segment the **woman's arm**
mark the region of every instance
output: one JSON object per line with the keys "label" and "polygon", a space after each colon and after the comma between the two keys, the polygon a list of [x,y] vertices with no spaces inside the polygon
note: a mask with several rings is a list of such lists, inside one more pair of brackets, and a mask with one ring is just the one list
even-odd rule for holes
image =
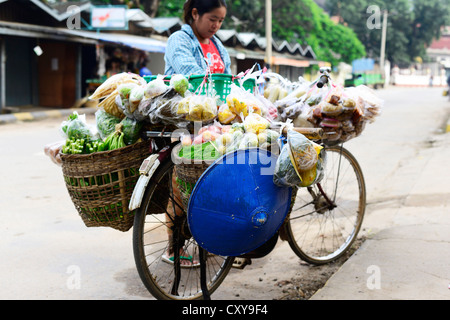
{"label": "woman's arm", "polygon": [[195,51],[199,49],[192,43],[192,41],[189,36],[184,32],[180,32],[173,35],[169,38],[166,49],[165,57],[165,61],[166,65],[165,72],[166,75],[175,74],[182,74],[186,76],[193,74],[204,74],[205,70],[200,66],[201,61],[197,61],[194,55]]}

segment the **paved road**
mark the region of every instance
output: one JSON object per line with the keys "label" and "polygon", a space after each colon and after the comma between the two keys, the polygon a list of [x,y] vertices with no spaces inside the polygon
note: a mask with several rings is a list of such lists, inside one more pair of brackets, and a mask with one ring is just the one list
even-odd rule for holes
{"label": "paved road", "polygon": [[[77,214],[64,186],[61,169],[52,163],[43,153],[43,145],[60,139],[58,131],[61,119],[49,119],[33,122],[22,122],[0,125],[0,141],[2,177],[0,181],[0,233],[2,237],[0,252],[2,259],[0,266],[0,299],[153,299],[142,285],[135,269],[130,232],[125,233],[105,228],[86,228]],[[427,150],[437,145],[442,136],[438,132],[443,126],[449,110],[448,102],[441,95],[441,89],[433,88],[409,89],[394,88],[377,91],[387,102],[382,115],[375,123],[368,125],[362,135],[346,145],[355,154],[365,174],[368,193],[368,211],[363,226],[363,234],[377,233],[395,224],[408,223],[408,219],[419,221],[423,218],[421,214],[403,217],[404,221],[392,221],[393,214],[402,208],[409,193],[421,182],[430,187],[431,183],[419,174],[425,166],[436,166],[436,175],[448,175],[449,169],[445,164],[427,162]],[[254,260],[253,264],[243,271],[233,270],[212,298],[217,299],[276,299],[283,296],[282,287],[277,284],[281,281],[308,274],[308,267],[302,264],[285,243],[279,242],[275,251],[261,259]],[[432,198],[423,197],[421,204],[425,206],[431,202],[439,206],[440,197]],[[374,217],[375,208],[378,214]]]}

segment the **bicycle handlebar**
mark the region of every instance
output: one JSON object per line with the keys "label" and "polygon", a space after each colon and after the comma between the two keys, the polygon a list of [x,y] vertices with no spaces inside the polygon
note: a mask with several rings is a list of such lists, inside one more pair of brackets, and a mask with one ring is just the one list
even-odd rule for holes
{"label": "bicycle handlebar", "polygon": [[328,76],[324,75],[323,74],[317,82],[317,86],[318,88],[322,88],[327,82],[328,84]]}

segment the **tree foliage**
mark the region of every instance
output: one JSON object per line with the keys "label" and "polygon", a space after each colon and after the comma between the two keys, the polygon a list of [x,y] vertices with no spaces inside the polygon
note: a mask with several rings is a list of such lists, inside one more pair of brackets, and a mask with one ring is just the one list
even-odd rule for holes
{"label": "tree foliage", "polygon": [[[381,32],[382,12],[387,9],[388,15],[386,46],[386,58],[395,64],[408,65],[417,57],[426,58],[426,47],[430,45],[433,40],[440,37],[441,28],[449,23],[450,7],[450,0],[345,0],[326,0],[331,15],[338,15],[342,17],[342,22],[347,24],[356,34],[365,47],[369,56],[373,58],[378,58],[380,54],[381,42]],[[378,13],[379,26],[370,29],[371,21],[367,21],[376,18],[377,13],[372,10],[368,10],[369,6],[376,6],[380,9]]]}
{"label": "tree foliage", "polygon": [[[335,24],[313,0],[301,0],[297,1],[285,0],[276,0],[276,10],[272,10],[272,35],[275,40],[285,40],[291,43],[299,43],[303,45],[310,45],[316,54],[318,60],[327,61],[335,65],[341,61],[349,63],[353,60],[365,56],[365,48],[352,30],[344,26]],[[229,0],[227,17],[222,28],[229,29],[234,29],[240,32],[254,32],[265,36],[265,0]],[[161,0],[158,15],[165,16],[172,15],[181,17],[182,10],[175,10],[178,4],[180,9],[185,1]]]}
{"label": "tree foliage", "polygon": [[[365,49],[355,33],[349,28],[334,23],[313,0],[276,0],[276,10],[272,9],[272,37],[277,41],[285,40],[291,43],[299,43],[303,45],[310,45],[319,60],[330,62],[334,65],[341,61],[350,62],[355,59],[365,56]],[[263,35],[265,34],[265,0],[227,0],[228,8],[227,17],[222,28],[229,29],[234,29],[240,32],[253,32]],[[151,16],[171,17],[170,16],[182,17],[182,8],[185,0],[91,0],[95,4],[124,4],[131,8],[140,8]],[[354,1],[367,1],[365,0],[350,0]]]}

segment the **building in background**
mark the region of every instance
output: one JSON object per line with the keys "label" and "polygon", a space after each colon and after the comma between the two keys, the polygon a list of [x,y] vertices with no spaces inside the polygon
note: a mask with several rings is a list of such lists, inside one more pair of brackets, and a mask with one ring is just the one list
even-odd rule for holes
{"label": "building in background", "polygon": [[[79,100],[86,96],[111,74],[123,71],[138,72],[144,62],[153,74],[162,74],[164,70],[164,55],[167,39],[174,32],[181,28],[182,23],[179,18],[151,18],[139,9],[125,9],[126,27],[98,29],[91,27],[95,24],[92,18],[93,7],[90,1],[73,1],[54,4],[46,4],[39,0],[0,0],[0,113],[6,106],[39,106],[61,108],[71,107]],[[217,35],[225,45],[232,59],[232,72],[236,73],[247,70],[256,64],[264,67],[265,38],[253,33],[238,33],[234,30],[220,30]],[[272,69],[284,77],[294,81],[310,66],[327,64],[316,60],[313,50],[307,44],[303,45],[272,41],[273,54],[272,61]],[[76,6],[77,12],[71,11],[69,6]]]}

